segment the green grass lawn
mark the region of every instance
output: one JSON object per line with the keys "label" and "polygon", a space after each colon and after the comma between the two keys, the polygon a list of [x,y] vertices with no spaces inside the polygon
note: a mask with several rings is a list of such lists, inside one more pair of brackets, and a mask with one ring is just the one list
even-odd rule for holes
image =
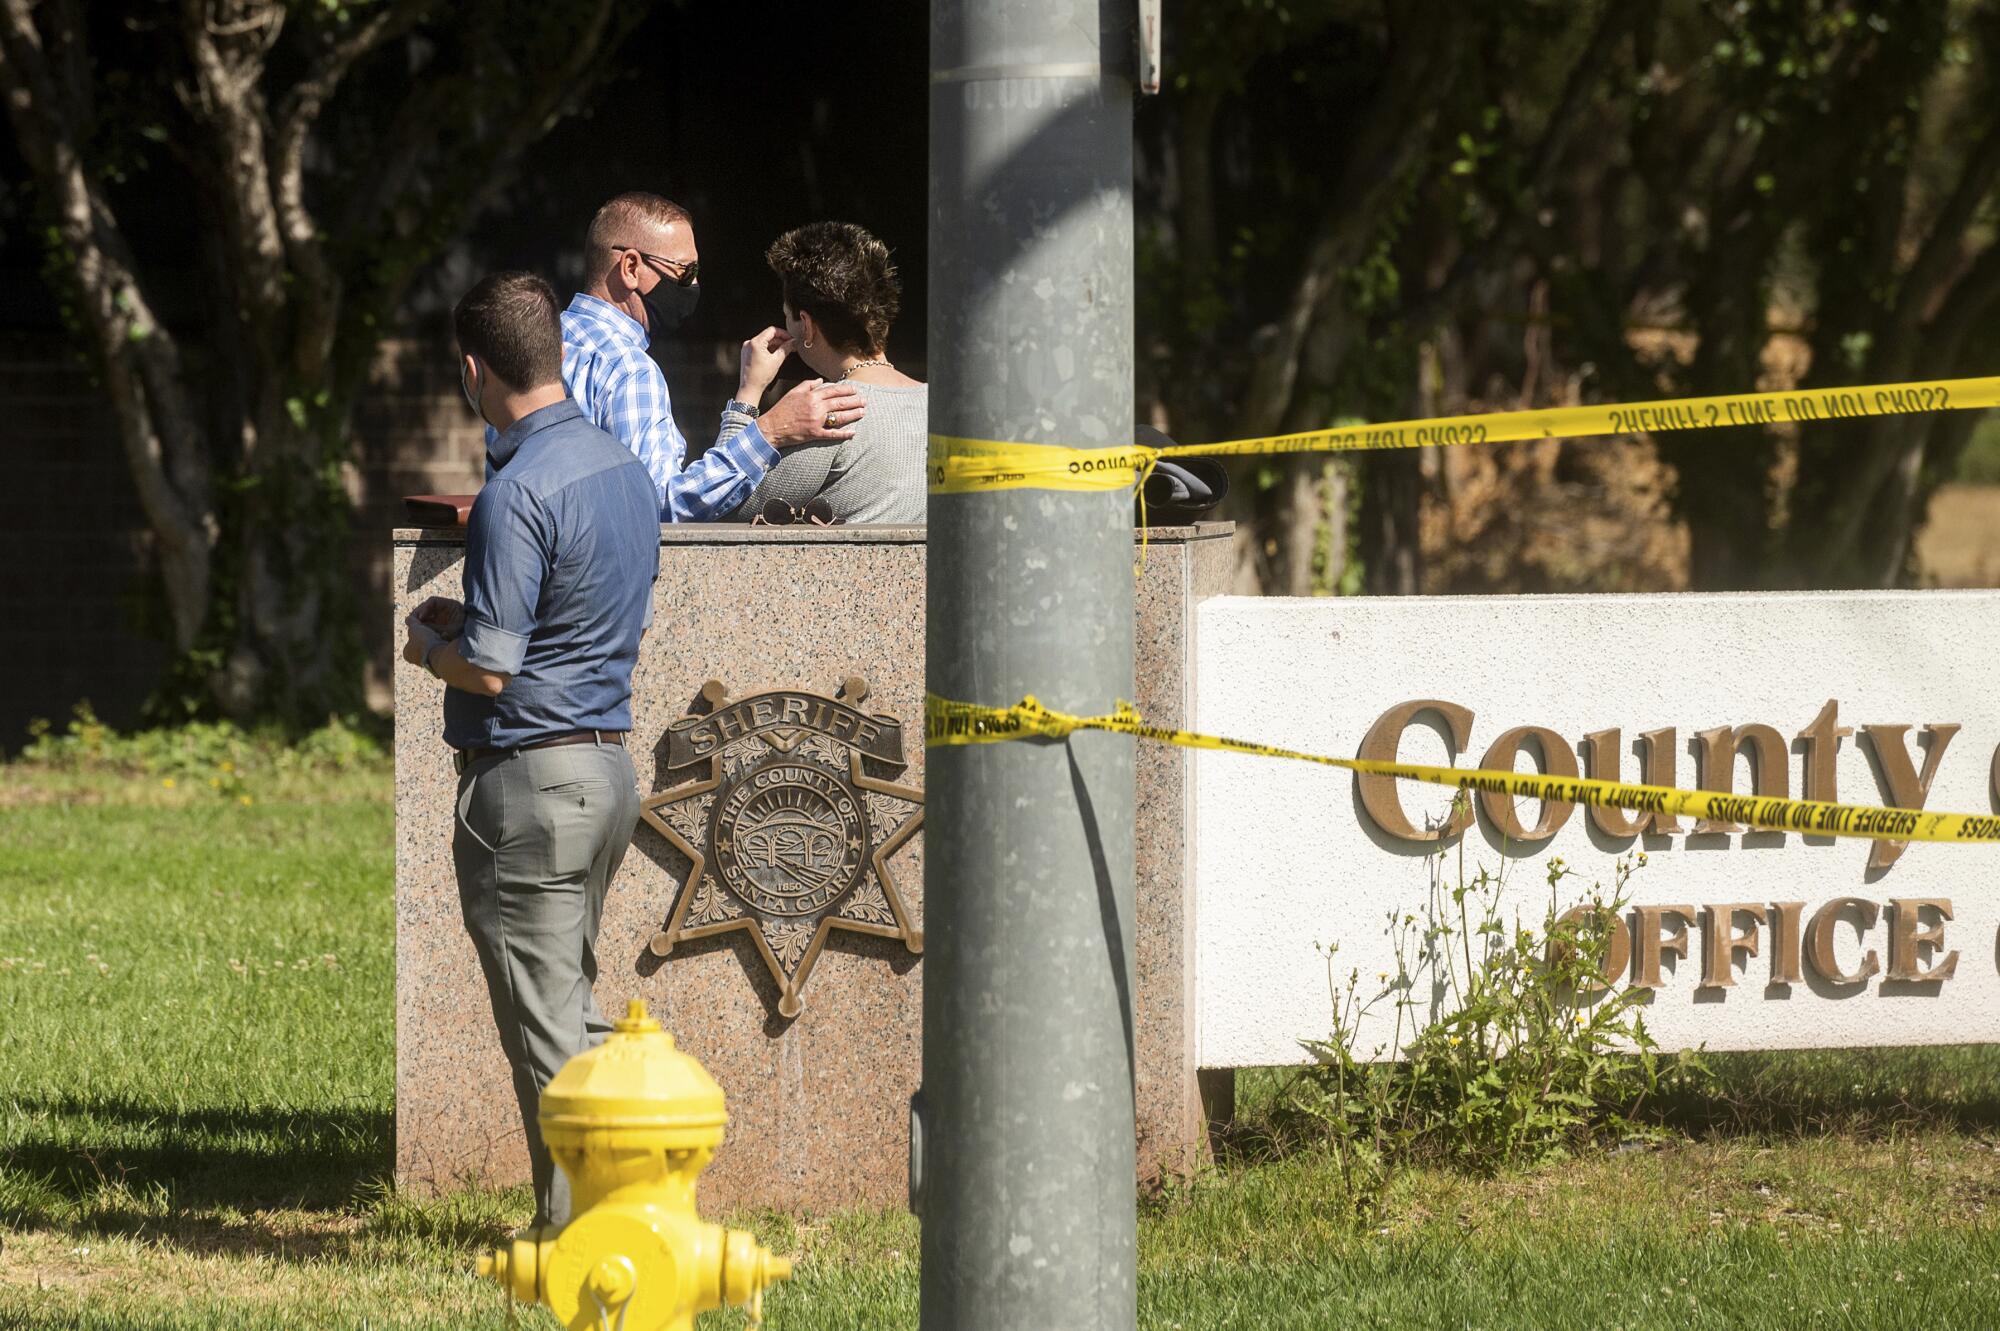
{"label": "green grass lawn", "polygon": [[[139,803],[106,780],[0,786],[0,1328],[503,1328],[500,1294],[469,1275],[473,1253],[527,1216],[524,1190],[418,1201],[388,1187],[393,1085],[392,821],[383,777],[300,784],[244,803],[150,783]],[[1511,1328],[2000,1326],[2000,1050],[1956,1049],[1722,1058],[1719,1089],[1671,1108],[1681,1132],[1670,1144],[1483,1179],[1418,1167],[1399,1173],[1378,1211],[1361,1223],[1340,1200],[1336,1172],[1320,1151],[1261,1149],[1256,1126],[1278,1074],[1245,1078],[1240,1147],[1220,1168],[1142,1203],[1141,1324],[1151,1329],[1465,1326]],[[747,1217],[768,1243],[806,1259],[768,1306],[770,1323],[787,1331],[916,1325],[917,1224],[902,1214],[850,1213],[806,1220]],[[736,1314],[713,1314],[703,1326],[741,1326]]]}

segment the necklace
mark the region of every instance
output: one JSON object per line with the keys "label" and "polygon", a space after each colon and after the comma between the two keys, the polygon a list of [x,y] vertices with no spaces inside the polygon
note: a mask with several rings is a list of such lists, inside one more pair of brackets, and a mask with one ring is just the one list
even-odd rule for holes
{"label": "necklace", "polygon": [[889,360],[885,358],[874,358],[858,361],[848,367],[841,377],[840,381],[844,382],[857,370],[868,367],[876,367],[893,368]]}

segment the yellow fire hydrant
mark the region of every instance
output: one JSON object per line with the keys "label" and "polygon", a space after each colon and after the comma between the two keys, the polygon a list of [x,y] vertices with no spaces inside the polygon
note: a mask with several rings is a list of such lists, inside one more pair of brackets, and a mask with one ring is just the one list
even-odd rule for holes
{"label": "yellow fire hydrant", "polygon": [[478,1274],[495,1280],[516,1300],[543,1304],[573,1331],[692,1331],[695,1314],[725,1304],[748,1306],[752,1325],[759,1323],[764,1290],[791,1273],[791,1262],[768,1252],[747,1232],[703,1222],[695,1207],[696,1180],[722,1142],[727,1119],[723,1091],[697,1060],[677,1049],[672,1039],[636,999],[603,1044],[570,1060],[543,1091],[538,1115],[544,1139],[572,1186],[573,1214],[567,1226],[524,1229],[509,1245],[479,1258]]}

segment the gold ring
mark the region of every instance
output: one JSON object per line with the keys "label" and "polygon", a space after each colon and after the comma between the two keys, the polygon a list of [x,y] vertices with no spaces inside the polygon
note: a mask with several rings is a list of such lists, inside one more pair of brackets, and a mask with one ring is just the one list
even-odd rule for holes
{"label": "gold ring", "polygon": [[838,412],[829,412],[824,419],[824,428],[830,430],[837,428]]}

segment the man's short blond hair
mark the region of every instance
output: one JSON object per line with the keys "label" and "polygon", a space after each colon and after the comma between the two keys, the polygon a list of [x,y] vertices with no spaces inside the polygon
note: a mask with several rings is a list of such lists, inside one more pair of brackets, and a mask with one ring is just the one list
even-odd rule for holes
{"label": "man's short blond hair", "polygon": [[654,193],[634,191],[620,194],[605,202],[594,215],[587,232],[585,252],[586,266],[593,279],[609,266],[614,246],[629,245],[640,238],[638,231],[650,227],[664,228],[673,224],[691,222],[690,214],[681,205]]}

